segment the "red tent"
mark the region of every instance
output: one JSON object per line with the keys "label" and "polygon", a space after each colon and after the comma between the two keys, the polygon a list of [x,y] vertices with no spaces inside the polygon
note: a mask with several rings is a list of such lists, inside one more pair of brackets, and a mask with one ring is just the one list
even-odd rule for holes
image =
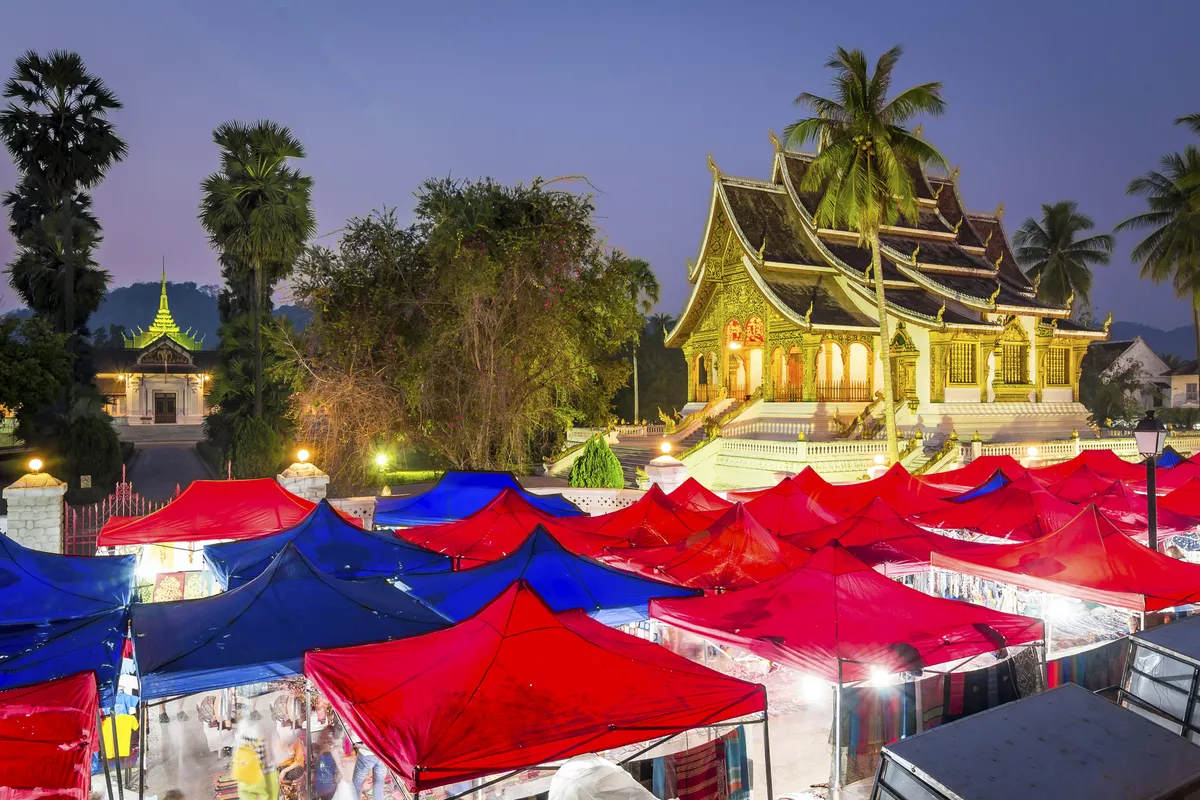
{"label": "red tent", "polygon": [[1070,503],[1081,504],[1091,501],[1096,495],[1108,489],[1114,479],[1104,476],[1085,465],[1080,467],[1068,475],[1054,482],[1046,484],[1045,489],[1055,496]]}
{"label": "red tent", "polygon": [[688,477],[685,482],[667,495],[671,503],[678,507],[708,515],[715,518],[735,504],[710,491],[693,478]]}
{"label": "red tent", "polygon": [[[250,538],[274,533],[295,526],[315,508],[315,504],[287,491],[273,478],[243,480],[196,480],[176,498],[158,511],[136,519],[116,518],[103,525],[96,543],[101,546],[127,545],[185,541],[203,541]],[[346,517],[357,524],[361,524],[356,518]]]}
{"label": "red tent", "polygon": [[579,610],[554,615],[526,585],[517,582],[471,619],[444,630],[404,640],[306,654],[304,669],[354,732],[404,780],[410,791],[418,791],[664,736],[765,709],[764,688],[720,674],[653,644],[606,627]]}
{"label": "red tent", "polygon": [[651,600],[651,616],[718,642],[737,645],[764,658],[838,683],[869,679],[878,667],[889,673],[917,669],[1043,638],[1042,621],[994,611],[966,603],[929,596],[880,575],[835,542],[820,549],[803,567],[749,589],[722,595],[680,600]]}
{"label": "red tent", "polygon": [[97,745],[98,694],[94,673],[83,673],[36,685],[0,691],[0,798],[70,798],[86,800],[90,795],[92,753]]}
{"label": "red tent", "polygon": [[[619,540],[599,537],[563,525],[565,518],[558,518],[537,509],[518,490],[503,488],[482,508],[470,516],[460,520],[395,529],[394,534],[398,537],[427,549],[453,557],[455,569],[465,569],[501,559],[517,551],[538,525],[545,527],[565,548],[578,552],[585,551],[599,552],[609,544],[618,545]],[[589,517],[572,518],[586,523]]]}
{"label": "red tent", "polygon": [[810,466],[806,466],[801,472],[790,479],[801,491],[814,496],[824,490],[829,488],[834,485],[820,476],[818,472]]}
{"label": "red tent", "polygon": [[917,478],[926,486],[944,491],[950,495],[962,493],[983,484],[998,471],[1011,481],[1025,474],[1028,470],[1010,455],[990,455],[977,458],[960,468],[944,472],[922,475]]}
{"label": "red tent", "polygon": [[[1145,494],[1138,494],[1122,481],[1114,481],[1109,488],[1095,496],[1092,501],[1104,516],[1111,521],[1124,533],[1140,540],[1148,539],[1148,500]],[[1200,524],[1200,519],[1183,515],[1164,507],[1165,499],[1159,502],[1157,510],[1157,525],[1160,538],[1177,535],[1195,530]]]}
{"label": "red tent", "polygon": [[1068,476],[1082,466],[1087,466],[1095,472],[1112,480],[1119,479],[1133,481],[1145,476],[1145,467],[1122,459],[1109,449],[1099,449],[1095,450],[1083,450],[1080,454],[1065,462],[1029,470],[1043,484],[1053,483]]}
{"label": "red tent", "polygon": [[926,486],[912,476],[900,464],[895,464],[877,479],[857,483],[831,485],[815,494],[816,500],[833,513],[844,516],[854,513],[877,497],[883,498],[891,507],[906,515],[935,510],[946,506],[939,491]]}
{"label": "red tent", "polygon": [[1179,487],[1160,499],[1157,504],[1160,511],[1169,510],[1182,515],[1192,517],[1200,517],[1200,478],[1192,478]]}
{"label": "red tent", "polygon": [[934,566],[1025,587],[1069,596],[1081,600],[1143,611],[1154,611],[1177,605],[1200,602],[1200,566],[1171,558],[1151,550],[1122,533],[1093,506],[1089,506],[1059,530],[1030,543],[993,546],[986,552],[967,554],[932,554]]}
{"label": "red tent", "polygon": [[670,544],[681,540],[712,525],[712,516],[676,506],[658,485],[652,485],[640,499],[628,506],[602,515],[560,518],[556,521],[560,526],[585,534],[578,537],[567,537],[569,544],[592,549],[588,552],[576,549],[586,555],[596,556],[606,547],[642,547]]}
{"label": "red tent", "polygon": [[609,549],[605,551],[604,560],[616,566],[680,585],[710,591],[734,590],[752,586],[789,570],[806,560],[807,554],[775,538],[739,504],[729,509],[706,530],[674,544],[654,547]]}
{"label": "red tent", "polygon": [[[1156,493],[1161,496],[1166,494],[1182,486],[1193,478],[1200,477],[1200,465],[1191,460],[1183,460],[1174,467],[1166,468],[1160,468],[1156,470]],[[1131,486],[1143,494],[1147,492],[1146,472],[1144,467],[1141,467],[1141,479],[1134,481],[1130,481]]]}
{"label": "red tent", "polygon": [[970,530],[996,537],[1022,541],[1028,541],[1048,534],[1070,521],[1078,512],[1078,507],[1052,495],[1033,478],[1030,472],[1001,488],[962,502],[949,503],[943,508],[916,515],[913,519],[925,527]]}
{"label": "red tent", "polygon": [[797,535],[782,537],[784,541],[801,548],[815,550],[835,540],[870,567],[884,566],[884,575],[902,574],[929,567],[931,554],[934,550],[948,552],[968,552],[993,545],[972,543],[931,532],[904,519],[881,498],[876,498],[850,517],[823,528]]}
{"label": "red tent", "polygon": [[826,509],[794,479],[788,478],[745,504],[746,510],[771,533],[777,536],[793,535],[817,529],[837,521],[841,517]]}

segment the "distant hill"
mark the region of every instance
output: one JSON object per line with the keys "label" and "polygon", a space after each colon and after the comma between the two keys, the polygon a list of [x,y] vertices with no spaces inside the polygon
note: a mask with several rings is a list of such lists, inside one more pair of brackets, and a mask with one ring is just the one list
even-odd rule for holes
{"label": "distant hill", "polygon": [[1159,355],[1171,354],[1186,359],[1196,358],[1196,340],[1194,326],[1184,326],[1165,331],[1145,324],[1133,322],[1114,322],[1110,329],[1110,339],[1115,340],[1124,340],[1139,336]]}
{"label": "distant hill", "polygon": [[[92,330],[106,329],[111,325],[123,325],[128,333],[139,327],[145,329],[152,321],[158,309],[161,284],[157,282],[143,282],[111,289],[88,323]],[[192,327],[194,337],[202,337],[205,349],[215,348],[218,342],[217,330],[219,322],[217,306],[218,286],[199,286],[193,282],[168,282],[167,287],[169,306],[175,322],[184,330]],[[288,318],[297,327],[305,327],[312,315],[307,310],[293,305],[276,306],[275,314]],[[9,313],[19,316],[26,316],[30,313],[26,308]]]}

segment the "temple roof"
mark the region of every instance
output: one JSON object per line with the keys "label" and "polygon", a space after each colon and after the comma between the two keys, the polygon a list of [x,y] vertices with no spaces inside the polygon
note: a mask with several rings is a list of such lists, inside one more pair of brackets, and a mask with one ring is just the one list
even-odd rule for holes
{"label": "temple roof", "polygon": [[140,329],[131,337],[125,337],[125,346],[129,349],[143,349],[160,338],[165,336],[187,350],[195,351],[201,349],[203,337],[197,339],[190,335],[192,331],[183,332],[175,322],[169,310],[167,294],[167,279],[164,267],[162,275],[159,308],[148,329],[144,331]]}
{"label": "temple roof", "polygon": [[761,272],[762,277],[774,294],[799,316],[808,318],[811,324],[822,327],[857,328],[877,329],[878,325],[871,317],[859,311],[840,284],[837,275],[773,270]]}

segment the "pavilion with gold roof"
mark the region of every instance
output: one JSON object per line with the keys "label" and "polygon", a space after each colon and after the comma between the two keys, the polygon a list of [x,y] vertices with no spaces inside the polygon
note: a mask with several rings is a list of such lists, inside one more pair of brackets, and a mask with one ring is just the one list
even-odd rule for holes
{"label": "pavilion with gold roof", "polygon": [[[1018,267],[1002,223],[1003,204],[990,213],[968,211],[960,195],[957,169],[947,177],[913,169],[920,207],[919,219],[882,230],[882,261],[891,346],[890,365],[877,358],[879,333],[868,249],[858,246],[855,232],[817,227],[814,218],[818,195],[799,190],[814,155],[786,150],[772,133],[773,152],[767,180],[728,176],[709,158],[713,181],[709,209],[698,257],[687,265],[691,292],[666,345],[683,349],[689,368],[688,413],[706,408],[709,414],[752,399],[731,434],[754,438],[796,438],[794,428],[817,440],[865,434],[851,429],[890,408],[904,432],[975,434],[996,441],[1087,434],[1086,411],[1078,401],[1080,365],[1089,343],[1106,338],[1108,332],[1072,321],[1069,308],[1038,301],[1035,287]],[[892,370],[894,399],[885,405],[882,396],[882,369]]]}
{"label": "pavilion with gold roof", "polygon": [[168,302],[165,269],[162,277],[158,312],[146,330],[138,329],[124,340],[124,347],[97,348],[95,356],[98,386],[107,399],[106,410],[118,424],[200,424],[206,411],[207,384],[215,352],[202,350],[202,337],[196,338],[190,329],[183,331],[172,317]]}

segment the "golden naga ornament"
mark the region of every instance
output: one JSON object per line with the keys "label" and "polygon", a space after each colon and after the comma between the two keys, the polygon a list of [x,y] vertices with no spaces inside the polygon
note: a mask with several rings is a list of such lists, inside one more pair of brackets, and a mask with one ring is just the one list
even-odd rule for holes
{"label": "golden naga ornament", "polygon": [[989,303],[994,306],[996,305],[998,297],[1001,291],[1001,286],[999,282],[998,282],[995,290],[989,298]]}

